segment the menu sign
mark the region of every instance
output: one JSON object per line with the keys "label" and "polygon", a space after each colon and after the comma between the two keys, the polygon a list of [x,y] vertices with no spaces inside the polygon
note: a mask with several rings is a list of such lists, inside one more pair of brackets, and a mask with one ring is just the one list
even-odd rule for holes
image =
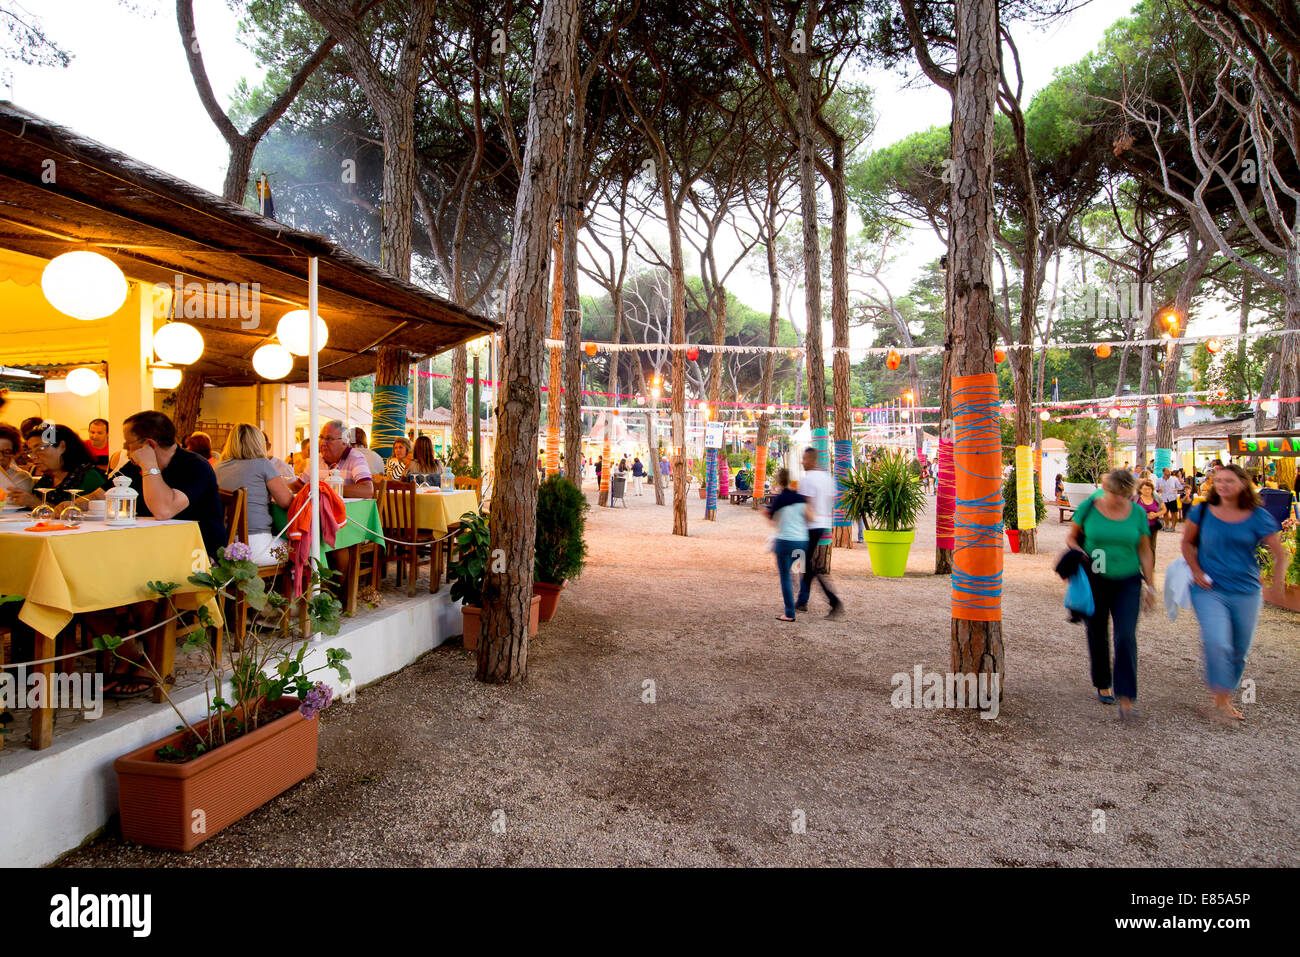
{"label": "menu sign", "polygon": [[1229,437],[1229,448],[1234,456],[1245,456],[1256,455],[1282,457],[1293,457],[1300,456],[1300,433],[1295,434],[1269,436],[1259,435],[1237,435]]}

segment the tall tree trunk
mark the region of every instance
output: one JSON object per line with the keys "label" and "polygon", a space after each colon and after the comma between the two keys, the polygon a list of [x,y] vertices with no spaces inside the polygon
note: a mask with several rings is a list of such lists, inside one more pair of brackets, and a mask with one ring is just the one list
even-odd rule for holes
{"label": "tall tree trunk", "polygon": [[[1293,398],[1300,394],[1300,335],[1292,334],[1280,337],[1279,350],[1279,378],[1278,399]],[[1300,252],[1294,244],[1288,251],[1286,267],[1287,284],[1284,294],[1285,312],[1284,329],[1293,333],[1300,332]],[[1296,401],[1285,402],[1279,401],[1276,425],[1277,430],[1290,431],[1294,429],[1297,415]]]}
{"label": "tall tree trunk", "polygon": [[821,260],[818,218],[816,160],[816,147],[810,49],[818,21],[818,5],[810,2],[806,7],[802,50],[795,53],[798,103],[798,157],[803,237],[806,321],[807,325],[805,343],[811,429],[825,429],[827,424],[822,338]]}
{"label": "tall tree trunk", "polygon": [[[563,353],[559,347],[551,347],[549,351],[549,372],[547,402],[547,433],[545,467],[548,477],[559,472],[559,434],[562,424],[563,399],[561,394]],[[560,223],[554,236],[552,254],[552,272],[551,311],[548,334],[550,339],[560,339],[563,334],[564,284],[564,269],[563,256],[564,248],[563,227]]]}
{"label": "tall tree trunk", "polygon": [[182,445],[194,431],[200,410],[204,383],[204,375],[192,366],[184,367],[181,382],[175,392],[175,407],[174,422],[177,440]]}
{"label": "tall tree trunk", "polygon": [[[992,294],[993,245],[994,117],[999,70],[998,15],[997,0],[956,0],[957,89],[954,130],[954,181],[951,188],[952,224],[954,314],[951,370],[954,377],[993,373],[994,308]],[[1003,674],[1004,659],[1001,621],[972,621],[954,616],[951,625],[951,671],[960,674]]]}
{"label": "tall tree trunk", "polygon": [[[1174,300],[1173,308],[1181,323],[1181,327],[1185,332],[1191,301],[1213,257],[1214,245],[1206,238],[1201,236],[1193,227],[1189,227],[1188,247],[1186,263]],[[1177,339],[1167,353],[1159,390],[1162,396],[1157,415],[1156,449],[1173,449],[1173,435],[1177,417],[1176,407],[1170,402],[1166,403],[1165,398],[1170,397],[1177,387],[1177,379],[1182,356],[1182,341]]]}
{"label": "tall tree trunk", "polygon": [[548,263],[561,183],[561,169],[579,23],[579,0],[544,0],[538,27],[521,180],[516,200],[506,297],[505,364],[501,377],[507,388],[500,404],[493,466],[497,481],[492,503],[491,556],[485,575],[477,679],[497,683],[526,678],[536,525],[536,440],[540,419],[540,391],[545,355],[542,336],[547,298]]}
{"label": "tall tree trunk", "polygon": [[464,345],[455,347],[452,354],[451,387],[451,436],[449,442],[451,449],[459,454],[467,448],[468,418],[467,400],[468,354]]}
{"label": "tall tree trunk", "polygon": [[[777,262],[775,238],[775,222],[778,210],[778,199],[775,182],[769,179],[767,204],[765,211],[764,233],[770,292],[769,332],[767,344],[770,350],[777,345],[779,330],[781,298],[781,285]],[[758,465],[760,453],[763,457],[761,468],[756,468],[752,504],[753,509],[759,509],[763,503],[763,491],[767,474],[771,471],[766,460],[767,451],[770,440],[771,417],[767,410],[772,403],[772,393],[777,353],[770,351],[765,354],[760,391],[762,408],[759,416],[755,452]]]}
{"label": "tall tree trunk", "polygon": [[[834,441],[852,441],[852,414],[850,390],[850,360],[847,349],[849,344],[847,235],[848,203],[846,182],[844,137],[824,123],[822,132],[830,141],[832,156],[830,183],[832,198],[831,252],[833,357]],[[833,530],[833,545],[852,549],[852,526],[841,526]],[[844,477],[845,469],[834,468],[837,485]],[[836,459],[832,451],[832,463]]]}
{"label": "tall tree trunk", "polygon": [[[577,269],[578,231],[583,226],[583,213],[581,207],[581,178],[571,170],[566,170],[566,199],[562,214],[564,229],[564,314],[563,318],[564,358],[564,371],[563,375],[565,438],[564,450],[566,475],[581,489],[581,474],[583,419],[581,412],[581,311]],[[583,122],[577,118],[585,115],[584,96],[575,96],[575,115],[572,127],[579,132],[571,137],[569,164],[575,164],[573,142],[581,143]]]}

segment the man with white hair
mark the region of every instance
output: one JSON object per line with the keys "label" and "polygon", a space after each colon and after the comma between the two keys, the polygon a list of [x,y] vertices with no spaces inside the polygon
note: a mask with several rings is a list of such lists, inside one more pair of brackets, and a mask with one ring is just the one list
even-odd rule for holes
{"label": "man with white hair", "polygon": [[[374,488],[371,472],[363,454],[348,441],[346,428],[342,420],[331,420],[322,426],[319,440],[321,461],[319,467],[320,479],[324,480],[331,469],[338,468],[343,476],[343,497],[348,498],[374,498]],[[305,467],[290,488],[296,492],[305,485],[309,474],[309,467]]]}

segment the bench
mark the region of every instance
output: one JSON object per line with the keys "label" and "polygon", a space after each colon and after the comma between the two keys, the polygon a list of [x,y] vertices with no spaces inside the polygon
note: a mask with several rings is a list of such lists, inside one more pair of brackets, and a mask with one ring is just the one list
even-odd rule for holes
{"label": "bench", "polygon": [[1053,502],[1054,506],[1058,507],[1059,513],[1059,523],[1064,524],[1068,518],[1072,516],[1075,511],[1075,507],[1066,502],[1058,501]]}
{"label": "bench", "polygon": [[742,504],[750,500],[752,496],[751,491],[732,491],[729,496],[729,499],[732,504]]}

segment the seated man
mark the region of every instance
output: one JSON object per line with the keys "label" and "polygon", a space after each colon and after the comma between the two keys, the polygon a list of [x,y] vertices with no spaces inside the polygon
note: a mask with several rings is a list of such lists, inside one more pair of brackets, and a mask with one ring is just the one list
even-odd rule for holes
{"label": "seated man", "polygon": [[[348,444],[345,425],[339,420],[331,420],[322,426],[319,441],[320,452],[319,481],[325,481],[331,469],[337,468],[343,473],[343,498],[374,498],[374,488],[371,472],[362,451]],[[307,484],[310,469],[303,469],[289,488],[295,493]]]}
{"label": "seated man", "polygon": [[106,472],[110,466],[109,427],[108,420],[101,418],[91,419],[88,430],[89,438],[86,445],[91,457],[92,465]]}

